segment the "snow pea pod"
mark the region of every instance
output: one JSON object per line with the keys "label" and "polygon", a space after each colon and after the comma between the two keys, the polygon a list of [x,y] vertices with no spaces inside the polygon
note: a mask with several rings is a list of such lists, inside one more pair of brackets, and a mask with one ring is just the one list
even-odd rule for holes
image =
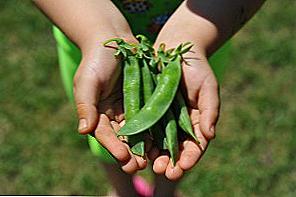
{"label": "snow pea pod", "polygon": [[123,85],[124,103],[124,107],[125,117],[126,121],[129,121],[140,109],[140,67],[136,58],[132,56],[128,56],[126,60],[124,62],[124,76]]}
{"label": "snow pea pod", "polygon": [[118,133],[118,135],[124,135],[128,136],[143,132],[144,131],[149,128],[157,122],[165,113],[168,109],[172,102],[175,96],[181,77],[181,68],[180,64],[181,58],[180,56],[176,56],[176,58],[169,63],[167,65],[163,70],[158,80],[158,83],[152,95],[148,101],[140,111],[134,116],[122,127]]}
{"label": "snow pea pod", "polygon": [[173,104],[174,110],[177,117],[179,126],[188,134],[197,141],[199,141],[198,140],[193,130],[190,118],[188,112],[186,104],[184,99],[180,90],[178,90],[174,99]]}
{"label": "snow pea pod", "polygon": [[[157,84],[156,76],[152,73],[151,72],[147,63],[146,60],[143,60],[142,74],[143,86],[143,94],[144,102],[147,103],[149,99],[152,95],[155,87],[156,82]],[[153,137],[153,140],[156,146],[160,149],[166,149],[164,148],[165,146],[165,134],[163,131],[162,126],[160,120],[159,122],[153,125],[150,129],[151,132]]]}
{"label": "snow pea pod", "polygon": [[144,137],[142,133],[138,134],[131,136],[128,137],[128,141],[131,148],[130,149],[133,154],[143,157],[145,154],[145,135]]}
{"label": "snow pea pod", "polygon": [[[142,65],[140,65],[141,75],[142,88],[141,89],[139,92],[140,96],[140,99],[143,100],[143,103],[146,103],[149,98],[150,98],[152,94],[154,89],[154,85],[151,77],[149,68],[144,59],[139,60],[138,58],[139,63],[138,61],[139,64],[142,63]],[[145,152],[145,137],[144,133],[139,133],[128,137],[128,140],[130,144],[132,153],[133,153],[140,156],[144,156]],[[129,83],[129,81],[124,81],[127,83]]]}
{"label": "snow pea pod", "polygon": [[147,103],[149,99],[152,95],[155,87],[153,79],[149,68],[147,63],[145,59],[143,61],[142,59],[143,66],[142,64],[141,70],[143,86],[143,95],[144,103]]}
{"label": "snow pea pod", "polygon": [[165,121],[166,125],[165,129],[166,139],[166,144],[170,154],[170,156],[175,166],[177,159],[179,151],[178,139],[177,134],[177,124],[173,113],[171,109],[169,108],[165,115]]}
{"label": "snow pea pod", "polygon": [[[140,108],[140,84],[141,72],[139,64],[137,58],[133,56],[127,56],[125,60],[124,61],[124,73],[123,88],[124,102],[124,106],[125,120],[128,122],[133,116],[139,112]],[[131,151],[135,154],[137,155],[144,156],[145,151],[144,148],[144,138],[141,133],[136,135],[128,137],[128,141],[131,147]]]}

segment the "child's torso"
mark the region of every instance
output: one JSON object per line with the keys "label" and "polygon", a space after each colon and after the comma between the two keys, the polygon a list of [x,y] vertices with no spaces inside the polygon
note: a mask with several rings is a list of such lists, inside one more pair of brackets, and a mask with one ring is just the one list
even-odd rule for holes
{"label": "child's torso", "polygon": [[157,35],[157,34],[169,17],[182,1],[183,0],[113,0],[114,3],[120,10],[124,15],[128,21],[131,27],[134,34],[144,34],[153,40]]}

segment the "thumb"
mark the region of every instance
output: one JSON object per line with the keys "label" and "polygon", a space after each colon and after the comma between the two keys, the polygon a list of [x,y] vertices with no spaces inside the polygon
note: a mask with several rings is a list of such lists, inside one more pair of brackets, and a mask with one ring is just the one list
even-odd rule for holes
{"label": "thumb", "polygon": [[200,129],[204,136],[209,140],[214,138],[215,136],[215,127],[218,119],[219,113],[219,109],[220,105],[218,89],[219,89],[217,82],[213,74],[212,75],[210,74],[205,80],[202,85],[199,93],[198,104],[198,108],[200,111]]}
{"label": "thumb", "polygon": [[82,134],[86,134],[90,133],[94,131],[97,125],[99,119],[98,114],[97,103],[99,99],[100,88],[99,81],[99,77],[98,77],[95,69],[90,65],[84,65],[83,64],[79,67],[74,79],[74,94],[79,120],[78,131]]}

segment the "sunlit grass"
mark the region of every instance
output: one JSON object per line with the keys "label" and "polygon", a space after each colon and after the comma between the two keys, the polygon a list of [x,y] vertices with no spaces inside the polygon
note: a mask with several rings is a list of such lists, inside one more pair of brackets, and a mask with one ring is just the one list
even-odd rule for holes
{"label": "sunlit grass", "polygon": [[[295,130],[296,122],[296,88],[295,83],[296,41],[295,37],[296,29],[295,15],[296,3],[291,0],[281,1],[271,0],[266,2],[261,11],[243,30],[234,37],[231,63],[228,67],[222,89],[222,107],[217,136],[200,162],[185,178],[180,187],[183,192],[189,196],[296,196],[296,134]],[[89,152],[86,141],[76,133],[76,118],[72,107],[64,93],[58,70],[55,43],[52,37],[50,23],[30,2],[10,0],[11,1],[0,1],[0,61],[0,194],[29,194],[102,195],[106,193],[109,186],[96,158]]]}

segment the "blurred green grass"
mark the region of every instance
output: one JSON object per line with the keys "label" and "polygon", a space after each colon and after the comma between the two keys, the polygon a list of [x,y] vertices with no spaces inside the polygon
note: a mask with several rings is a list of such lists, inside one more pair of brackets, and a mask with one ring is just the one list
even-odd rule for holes
{"label": "blurred green grass", "polygon": [[[233,48],[231,62],[227,69],[222,89],[222,110],[216,139],[211,144],[199,165],[187,174],[179,188],[189,196],[296,196],[296,106],[295,102],[296,94],[295,78],[296,70],[296,23],[295,18],[296,4],[294,0],[277,1],[271,0],[266,2],[262,9],[233,39]],[[59,75],[55,44],[51,34],[50,22],[28,1],[13,0],[7,1],[1,0],[0,5],[0,119],[0,194],[44,194],[75,195],[105,195],[109,187],[96,158],[90,154],[85,139],[76,133],[76,119],[71,105],[66,98]]]}

